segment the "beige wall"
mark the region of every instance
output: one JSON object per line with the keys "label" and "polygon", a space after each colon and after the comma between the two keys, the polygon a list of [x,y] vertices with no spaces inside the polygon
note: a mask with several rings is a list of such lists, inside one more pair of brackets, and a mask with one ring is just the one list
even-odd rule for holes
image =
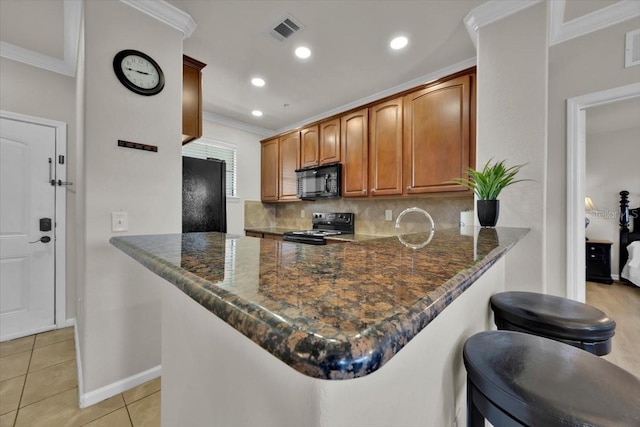
{"label": "beige wall", "polygon": [[585,234],[591,239],[608,240],[613,242],[611,263],[612,274],[617,276],[619,272],[619,192],[625,190],[630,192],[629,198],[633,207],[640,205],[640,176],[638,162],[640,158],[640,127],[613,132],[587,135],[586,146],[586,193],[596,205],[597,211],[587,215],[590,222]]}
{"label": "beige wall", "polygon": [[[120,2],[114,1],[85,1],[84,134],[84,188],[83,192],[84,222],[78,225],[84,230],[84,265],[80,285],[84,288],[78,304],[85,310],[79,326],[85,394],[160,365],[160,278],[145,269],[108,243],[116,233],[111,233],[111,212],[126,211],[129,215],[129,231],[121,234],[150,234],[181,232],[181,153],[182,33]],[[165,74],[166,86],[160,94],[149,97],[137,95],[125,88],[117,79],[113,71],[112,62],[115,54],[122,49],[136,49],[147,53],[159,63]],[[118,138],[158,146],[158,153],[116,147]]]}
{"label": "beige wall", "polygon": [[640,65],[624,69],[624,47],[625,33],[640,27],[640,18],[634,18],[621,23],[551,47],[549,51],[549,122],[547,155],[547,179],[549,184],[546,199],[546,215],[547,219],[545,255],[547,267],[547,289],[549,293],[566,296],[566,200],[567,176],[566,111],[566,99],[640,82]]}
{"label": "beige wall", "polygon": [[244,201],[249,200],[260,200],[260,159],[261,153],[259,141],[263,136],[204,120],[203,125],[203,136],[210,139],[230,143],[236,145],[237,165],[237,193],[239,200],[227,202],[227,232],[233,234],[244,235]]}
{"label": "beige wall", "polygon": [[[0,109],[63,122],[67,124],[67,180],[76,183],[76,142],[75,79],[73,78],[4,58],[0,58]],[[66,280],[66,318],[70,319],[76,317],[76,274],[75,259],[76,249],[75,245],[76,221],[76,186],[66,188],[67,251],[66,258],[67,263]]]}
{"label": "beige wall", "polygon": [[534,180],[506,188],[499,196],[500,202],[499,226],[514,226],[531,228],[531,233],[512,250],[506,269],[506,286],[533,291],[544,291],[545,188],[546,182],[547,90],[548,51],[547,46],[547,5],[542,3],[478,30],[478,50],[477,67],[478,79],[477,102],[477,166],[481,167],[489,159],[499,160],[506,159],[509,165],[527,163],[518,177]]}

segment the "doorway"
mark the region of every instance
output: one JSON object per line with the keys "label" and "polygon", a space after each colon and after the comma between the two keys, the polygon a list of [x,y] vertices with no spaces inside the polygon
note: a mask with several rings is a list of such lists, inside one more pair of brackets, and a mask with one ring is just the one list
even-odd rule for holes
{"label": "doorway", "polygon": [[0,236],[1,253],[0,268],[0,342],[64,326],[66,317],[65,284],[66,208],[66,123],[4,111],[0,111],[1,160],[2,164]]}
{"label": "doorway", "polygon": [[586,167],[586,110],[589,108],[638,97],[640,97],[640,84],[629,85],[567,99],[567,241],[566,245],[567,263],[567,297],[582,302],[586,302],[585,271],[584,265],[585,255],[585,229],[584,225],[585,211],[584,199],[585,195]]}

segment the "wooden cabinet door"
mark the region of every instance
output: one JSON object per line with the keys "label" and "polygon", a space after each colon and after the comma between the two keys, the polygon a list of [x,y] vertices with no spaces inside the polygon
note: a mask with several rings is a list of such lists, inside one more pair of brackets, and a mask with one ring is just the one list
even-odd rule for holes
{"label": "wooden cabinet door", "polygon": [[300,168],[316,166],[318,165],[319,148],[319,130],[317,125],[300,130]]}
{"label": "wooden cabinet door", "polygon": [[340,162],[341,158],[340,145],[340,119],[337,118],[332,120],[327,121],[320,124],[320,153],[319,164],[326,164]]}
{"label": "wooden cabinet door", "polygon": [[364,109],[341,117],[341,140],[342,162],[342,197],[363,197],[367,196],[368,191],[368,109]]}
{"label": "wooden cabinet door", "polygon": [[453,178],[464,176],[464,172],[470,165],[470,76],[463,76],[404,96],[404,182],[407,194],[450,191],[467,191],[462,186],[445,183]]}
{"label": "wooden cabinet door", "polygon": [[402,195],[402,189],[402,113],[403,109],[402,98],[397,98],[369,108],[369,176],[370,196],[395,195]]}
{"label": "wooden cabinet door", "polygon": [[202,69],[207,65],[183,54],[183,90],[182,113],[182,143],[183,145],[202,136]]}
{"label": "wooden cabinet door", "polygon": [[261,143],[261,201],[278,201],[278,182],[279,178],[278,169],[278,160],[279,154],[278,143],[278,139],[275,138]]}
{"label": "wooden cabinet door", "polygon": [[300,168],[300,133],[296,131],[280,137],[279,142],[279,174],[278,185],[279,200],[297,200],[297,183],[295,170]]}

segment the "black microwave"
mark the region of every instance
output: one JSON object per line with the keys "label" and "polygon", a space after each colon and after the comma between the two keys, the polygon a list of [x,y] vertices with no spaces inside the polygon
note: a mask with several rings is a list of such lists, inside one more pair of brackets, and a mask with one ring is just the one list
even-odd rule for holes
{"label": "black microwave", "polygon": [[311,200],[323,198],[339,198],[341,194],[341,164],[336,163],[332,164],[296,170],[297,184],[297,197],[304,200]]}

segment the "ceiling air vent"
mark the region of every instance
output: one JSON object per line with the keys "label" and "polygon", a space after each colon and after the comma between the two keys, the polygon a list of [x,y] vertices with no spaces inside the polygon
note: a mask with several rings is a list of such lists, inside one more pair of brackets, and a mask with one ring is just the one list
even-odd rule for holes
{"label": "ceiling air vent", "polygon": [[273,29],[269,31],[270,35],[281,42],[285,40],[303,28],[301,24],[290,15],[285,15],[274,27]]}
{"label": "ceiling air vent", "polygon": [[640,30],[634,30],[626,33],[625,56],[625,68],[626,68],[640,64]]}

